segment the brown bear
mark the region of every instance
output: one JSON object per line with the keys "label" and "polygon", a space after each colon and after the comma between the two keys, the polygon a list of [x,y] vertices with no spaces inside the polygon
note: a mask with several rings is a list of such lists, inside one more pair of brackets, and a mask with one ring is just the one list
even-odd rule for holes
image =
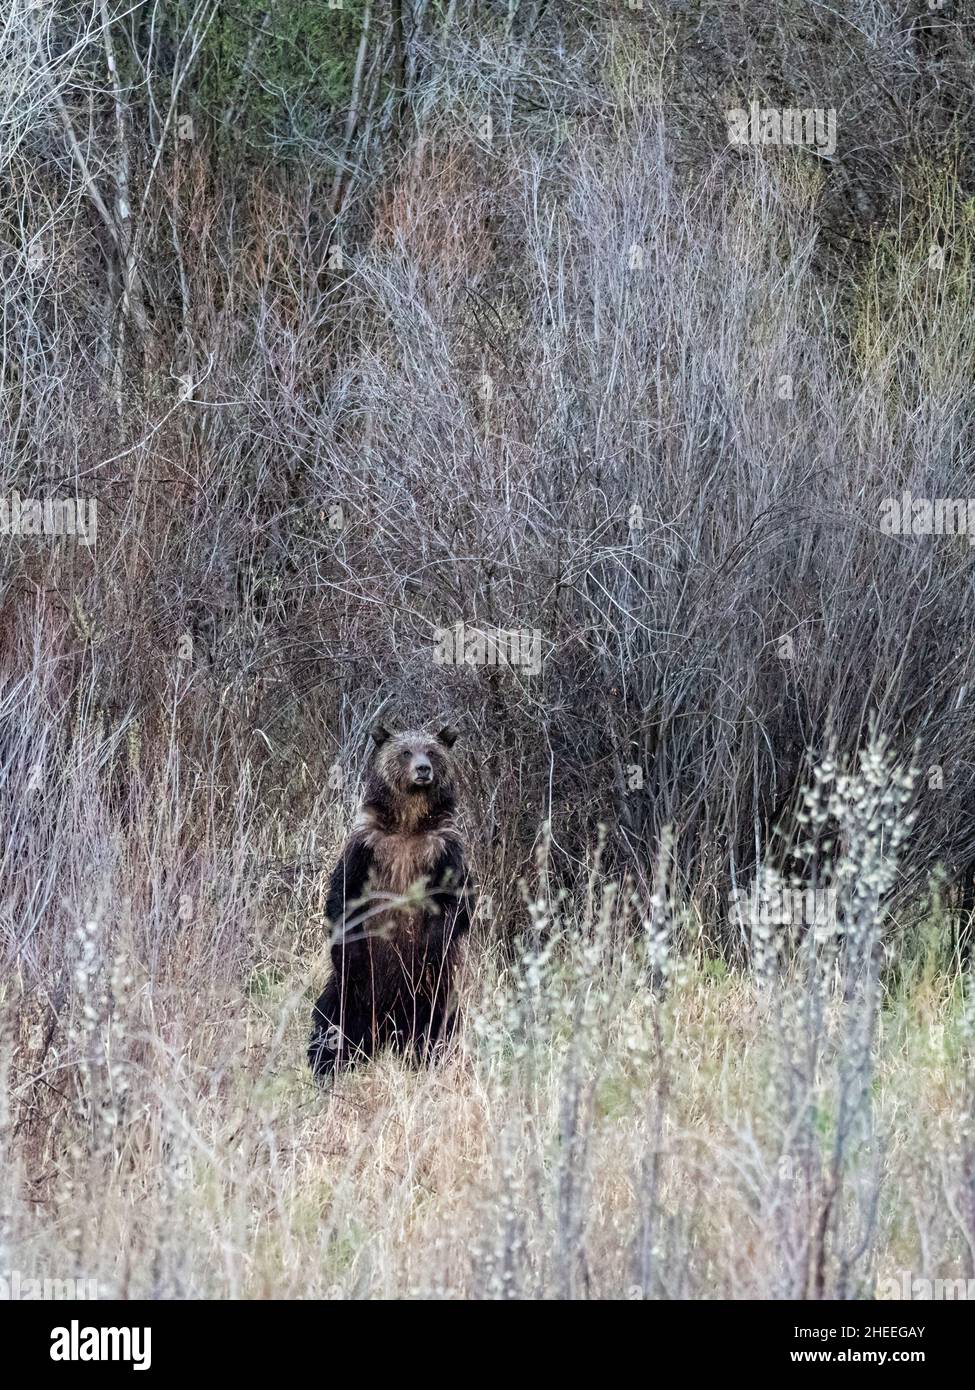
{"label": "brown bear", "polygon": [[416,1060],[428,1059],[452,1033],[455,1017],[453,990],[459,944],[470,925],[467,874],[463,842],[454,820],[458,783],[452,749],[458,734],[448,727],[437,732],[411,731],[392,735],[380,724],[373,731],[373,744],[360,811],[330,881],[325,911],[331,932],[332,974],[313,1011],[313,1029],[308,1051],[310,1065],[319,1079],[386,1046],[409,1053]]}

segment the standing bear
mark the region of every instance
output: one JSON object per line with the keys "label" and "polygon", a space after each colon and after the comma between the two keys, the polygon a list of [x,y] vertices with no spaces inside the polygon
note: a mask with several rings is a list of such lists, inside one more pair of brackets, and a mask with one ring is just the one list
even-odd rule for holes
{"label": "standing bear", "polygon": [[310,1065],[318,1078],[389,1046],[423,1060],[451,1033],[454,1022],[453,984],[460,942],[470,925],[464,845],[454,820],[457,795],[456,770],[452,750],[458,734],[448,727],[436,733],[413,731],[393,735],[377,724],[359,813],[330,880],[325,912],[331,932],[332,974],[313,1010],[313,1029],[308,1051]]}

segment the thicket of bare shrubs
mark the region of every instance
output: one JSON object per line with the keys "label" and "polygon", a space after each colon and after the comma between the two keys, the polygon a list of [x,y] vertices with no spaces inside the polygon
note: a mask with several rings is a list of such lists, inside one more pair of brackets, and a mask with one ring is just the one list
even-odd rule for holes
{"label": "thicket of bare shrubs", "polygon": [[[2,26],[0,199],[3,311],[2,493],[96,498],[98,541],[3,536],[0,722],[2,1008],[10,1107],[1,1127],[12,1173],[5,1232],[20,1250],[67,1251],[125,1292],[299,1292],[314,1250],[345,1292],[430,1291],[444,1241],[452,1251],[442,1293],[857,1294],[900,1247],[970,1260],[973,1228],[963,1149],[969,1101],[939,1053],[952,1138],[939,1175],[950,1209],[880,1213],[892,1170],[865,1134],[872,1036],[843,1038],[880,1018],[878,942],[927,899],[933,869],[964,888],[975,864],[972,551],[967,539],[883,535],[879,505],[888,496],[965,497],[972,491],[973,30],[959,7],[790,6],[760,17],[723,4],[350,6],[344,98],[309,121],[307,91],[263,134],[246,115],[263,92],[261,28],[232,92],[214,96],[208,45],[228,14],[210,0],[178,18],[163,5],[12,4]],[[381,707],[412,719],[447,710],[464,727],[473,853],[484,892],[475,977],[501,975],[454,1068],[404,1090],[381,1068],[367,1122],[352,1091],[318,1131],[320,1104],[280,1071],[300,1049],[306,993],[324,969],[320,879],[350,814],[369,721]],[[874,728],[896,773],[911,764],[911,833],[883,882],[845,1000],[827,997],[819,959],[795,965],[794,1007],[815,1010],[804,1046],[837,1034],[825,1080],[814,1057],[786,1115],[753,1099],[766,1134],[717,1125],[733,1211],[696,1268],[686,1240],[709,1189],[662,1139],[667,1054],[659,996],[644,993],[643,935],[668,916],[668,953],[740,964],[751,952],[727,914],[728,893],[766,872],[811,878],[845,850],[833,816],[810,837],[795,814],[817,763],[861,757]],[[527,937],[562,963],[567,1031],[521,1043],[497,945]],[[837,109],[837,153],[728,146],[724,111],[750,100]],[[477,1137],[446,1190],[437,1155],[360,1165],[378,1124],[412,1133],[438,1105],[456,1108]],[[542,671],[434,665],[435,633],[454,624],[541,630]],[[600,881],[620,885],[613,949],[599,945],[590,874],[601,825]],[[227,1241],[218,1254],[164,1244],[205,1205]],[[519,878],[562,924],[551,949],[532,928]],[[356,1236],[391,1196],[403,1222],[385,1245]],[[592,1044],[610,1029],[614,1096],[605,1106]],[[816,1128],[821,1085],[838,1098],[834,1150]],[[733,1002],[746,1031],[766,1017],[747,982]],[[731,1050],[681,1017],[677,1047]],[[592,1239],[594,1212],[609,1206],[626,1237]],[[591,942],[600,988],[568,987]],[[762,1239],[738,1261],[739,1201]],[[610,1130],[632,1124],[632,1138],[598,1176]],[[708,976],[684,982],[689,1011],[708,1010]],[[958,980],[936,1006],[960,1039]],[[120,1268],[133,1220],[148,1264]],[[592,992],[597,1021],[576,1031],[572,1010]],[[416,1183],[436,1194],[429,1226],[415,1209]],[[460,1268],[465,1231],[489,1259]],[[130,1210],[140,1180],[153,1194],[142,1217]],[[295,1219],[309,1163],[319,1185]],[[930,1145],[920,1117],[909,1164]],[[886,1063],[909,1072],[909,1043]]]}

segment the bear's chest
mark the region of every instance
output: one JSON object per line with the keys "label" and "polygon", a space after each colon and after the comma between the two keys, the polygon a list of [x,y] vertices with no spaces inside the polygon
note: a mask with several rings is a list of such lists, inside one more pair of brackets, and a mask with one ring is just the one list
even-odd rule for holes
{"label": "bear's chest", "polygon": [[442,836],[434,834],[383,833],[374,835],[371,848],[373,854],[370,881],[373,892],[402,896],[422,880],[429,880],[445,851],[445,844]]}

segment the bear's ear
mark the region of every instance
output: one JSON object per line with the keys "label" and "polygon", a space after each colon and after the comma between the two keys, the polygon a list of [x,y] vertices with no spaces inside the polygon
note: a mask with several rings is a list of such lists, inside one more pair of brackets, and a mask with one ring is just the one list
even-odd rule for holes
{"label": "bear's ear", "polygon": [[380,748],[390,738],[390,731],[381,723],[377,722],[372,726],[371,735],[374,744],[376,748]]}
{"label": "bear's ear", "polygon": [[437,739],[449,749],[453,747],[459,735],[458,731],[454,728],[450,726],[445,726],[438,731],[437,735]]}

